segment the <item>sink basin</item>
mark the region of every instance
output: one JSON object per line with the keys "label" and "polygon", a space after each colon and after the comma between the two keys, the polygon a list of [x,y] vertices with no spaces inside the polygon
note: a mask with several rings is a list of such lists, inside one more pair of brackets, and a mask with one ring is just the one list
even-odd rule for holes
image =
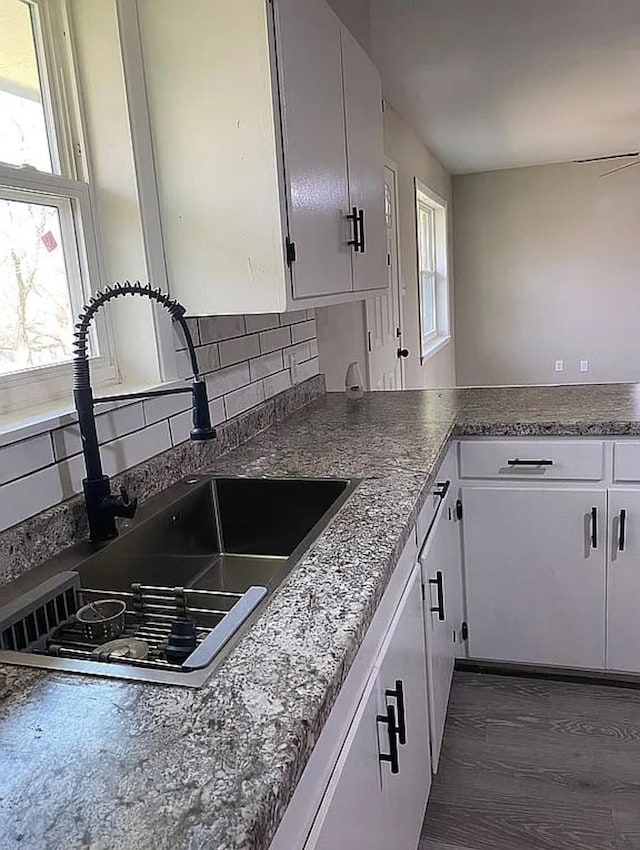
{"label": "sink basin", "polygon": [[297,559],[293,557],[319,522],[349,489],[350,482],[343,480],[220,478],[191,478],[188,484],[167,491],[159,510],[79,565],[78,569],[84,587],[127,590],[132,583],[191,587],[203,589],[242,592],[252,585],[265,585],[272,591],[290,570]]}
{"label": "sink basin", "polygon": [[[283,479],[218,477],[206,475],[189,477],[144,504],[135,520],[122,524],[120,536],[97,549],[84,542],[0,590],[0,662],[197,686],[201,685],[258,613],[357,485],[358,481],[326,479]],[[75,612],[82,604],[103,598],[123,600],[127,605],[125,637],[148,642],[153,652],[141,659],[105,656],[103,647],[86,639],[75,620]],[[164,654],[172,622],[188,619],[196,624],[199,648],[181,664]]]}

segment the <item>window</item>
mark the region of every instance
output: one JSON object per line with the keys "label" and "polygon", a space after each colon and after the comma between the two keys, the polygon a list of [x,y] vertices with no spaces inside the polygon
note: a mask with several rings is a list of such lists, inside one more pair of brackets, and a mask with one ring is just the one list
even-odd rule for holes
{"label": "window", "polygon": [[418,279],[420,314],[421,360],[426,359],[450,341],[448,265],[447,210],[446,202],[429,190],[416,180],[417,243],[418,247]]}
{"label": "window", "polygon": [[[93,288],[100,288],[98,262],[86,163],[81,141],[79,110],[74,85],[72,56],[64,0],[0,0],[0,300],[4,307],[0,315],[0,413],[69,396],[74,319]],[[102,321],[90,343],[97,380],[113,380],[117,374],[110,357],[106,325]]]}

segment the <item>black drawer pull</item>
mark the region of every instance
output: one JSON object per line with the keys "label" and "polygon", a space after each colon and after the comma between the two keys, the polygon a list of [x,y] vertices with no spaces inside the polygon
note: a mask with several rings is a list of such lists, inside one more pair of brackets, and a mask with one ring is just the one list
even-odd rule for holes
{"label": "black drawer pull", "polygon": [[385,696],[396,700],[397,710],[397,722],[396,731],[398,735],[398,740],[401,745],[405,745],[407,740],[406,731],[406,719],[405,704],[403,682],[400,680],[396,680],[394,689],[386,689]]}
{"label": "black drawer pull", "polygon": [[624,552],[626,545],[626,535],[627,513],[626,509],[621,509],[619,517],[619,534],[618,547],[620,552]]}
{"label": "black drawer pull", "polygon": [[437,586],[438,602],[436,607],[430,607],[430,611],[438,614],[438,618],[441,622],[445,620],[444,596],[443,577],[443,573],[437,570],[435,579],[429,579],[429,583]]}
{"label": "black drawer pull", "polygon": [[590,523],[591,528],[590,530],[591,546],[594,550],[598,548],[598,511],[597,507],[592,507],[590,515]]}
{"label": "black drawer pull", "polygon": [[507,465],[512,467],[523,466],[544,466],[548,467],[554,465],[554,461],[547,459],[526,459],[514,458],[516,459],[507,460]]}
{"label": "black drawer pull", "polygon": [[399,774],[398,746],[397,739],[396,716],[394,706],[388,705],[386,714],[377,715],[377,723],[386,723],[389,746],[389,754],[379,753],[379,760],[382,762],[389,762],[391,766],[390,770],[392,774]]}

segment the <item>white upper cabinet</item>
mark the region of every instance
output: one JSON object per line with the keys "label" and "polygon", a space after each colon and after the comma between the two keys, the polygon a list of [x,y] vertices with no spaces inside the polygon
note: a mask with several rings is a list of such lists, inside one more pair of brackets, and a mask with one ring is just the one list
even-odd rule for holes
{"label": "white upper cabinet", "polygon": [[384,151],[381,115],[382,105],[382,92],[377,70],[352,35],[342,28],[342,56],[344,76],[344,93],[349,180],[349,205],[353,215],[355,210],[357,230],[355,234],[360,242],[353,251],[353,271],[354,289],[360,291],[384,288],[387,284],[386,253],[386,232],[384,208]]}
{"label": "white upper cabinet", "polygon": [[346,216],[349,206],[349,190],[345,136],[345,117],[342,92],[341,25],[327,4],[317,0],[278,0],[276,7],[276,31],[287,183],[290,239],[295,243],[297,260],[292,265],[294,298],[350,291],[352,287],[351,248],[348,244],[350,229]]}
{"label": "white upper cabinet", "polygon": [[[196,0],[183,4],[170,0],[132,0],[131,10],[137,8],[140,40],[123,36],[124,62],[139,184],[156,186],[161,232],[149,235],[148,243],[163,246],[170,290],[195,315],[281,311],[352,300],[386,286],[383,205],[383,164],[380,83],[377,71],[323,0],[239,0],[225,5]],[[134,137],[146,119],[153,151],[153,163]],[[356,222],[348,218],[354,205],[360,214]],[[364,223],[364,253],[361,249],[361,219]]]}

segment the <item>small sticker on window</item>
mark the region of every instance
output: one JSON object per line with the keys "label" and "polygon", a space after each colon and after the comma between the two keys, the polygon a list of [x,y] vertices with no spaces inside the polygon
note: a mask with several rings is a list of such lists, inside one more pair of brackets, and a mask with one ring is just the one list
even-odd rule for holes
{"label": "small sticker on window", "polygon": [[57,248],[58,244],[52,232],[48,230],[42,237],[42,241],[46,248],[49,252],[53,252]]}

